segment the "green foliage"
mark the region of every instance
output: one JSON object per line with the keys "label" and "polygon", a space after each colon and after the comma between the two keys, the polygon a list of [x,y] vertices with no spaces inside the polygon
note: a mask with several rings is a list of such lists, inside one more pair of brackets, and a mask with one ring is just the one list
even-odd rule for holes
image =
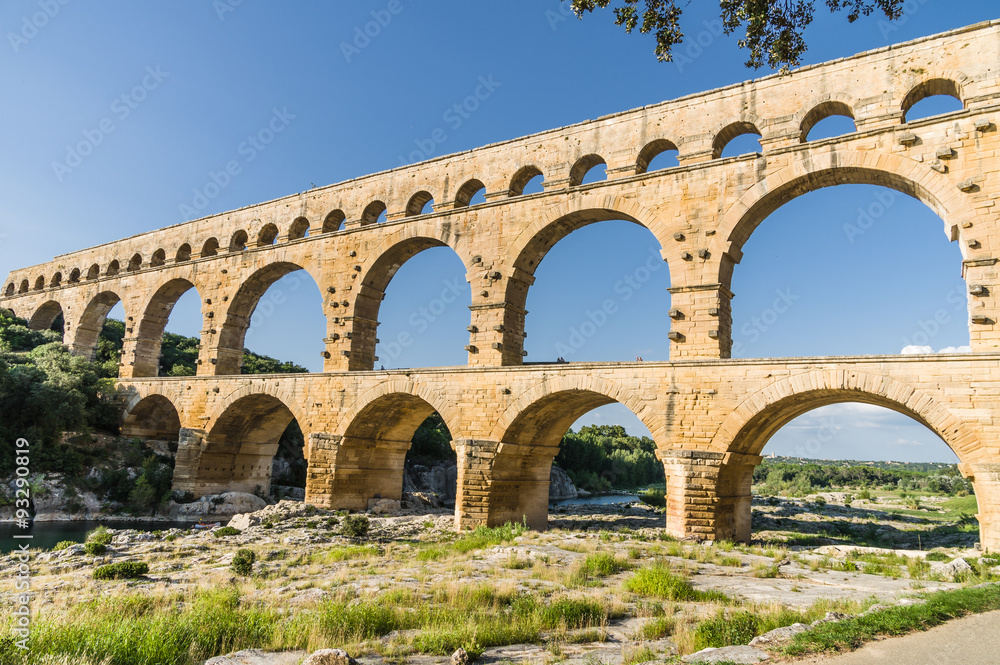
{"label": "green foliage", "polygon": [[[763,2],[759,0],[722,0],[720,29],[726,36],[744,30],[744,35],[739,41],[739,46],[749,52],[746,67],[759,68],[766,64],[772,68],[785,70],[798,65],[807,48],[803,33],[813,20],[815,9],[813,2],[804,0],[780,2]],[[637,28],[642,35],[652,33],[655,37],[655,54],[658,60],[668,62],[673,60],[673,49],[684,41],[681,19],[687,3],[680,3],[676,0],[645,0],[645,8],[639,9],[639,0],[617,0],[613,5],[615,24],[622,27],[630,34]],[[868,16],[877,10],[888,19],[897,19],[902,16],[904,0],[826,0],[826,5],[832,13],[847,9],[847,21],[852,23],[862,16]],[[572,0],[572,7],[578,16],[612,5],[612,0]]]}
{"label": "green foliage", "polygon": [[54,547],[53,545],[52,551],[62,551],[77,544],[75,541],[65,540],[58,542]]}
{"label": "green foliage", "polygon": [[581,564],[577,574],[584,579],[606,577],[630,569],[632,565],[626,560],[620,559],[609,553],[596,553],[587,556]]}
{"label": "green foliage", "polygon": [[636,594],[649,596],[672,601],[702,601],[715,600],[728,601],[727,597],[719,592],[703,592],[696,590],[686,578],[676,574],[663,564],[657,564],[641,569],[625,582],[626,590]]}
{"label": "green foliage", "polygon": [[663,465],[655,458],[655,443],[648,437],[629,437],[623,427],[616,425],[583,426],[577,434],[570,429],[563,438],[555,462],[564,469],[576,485],[592,491],[605,491],[613,488],[627,489],[665,482]]}
{"label": "green foliage", "polygon": [[370,522],[367,516],[361,515],[350,515],[345,517],[341,529],[341,533],[345,536],[353,538],[363,538],[368,534],[370,527]]}
{"label": "green foliage", "polygon": [[727,646],[748,644],[758,633],[760,629],[760,618],[757,614],[750,612],[738,612],[727,615],[723,610],[716,617],[699,623],[695,631],[693,648],[697,651],[710,647],[718,648]]}
{"label": "green foliage", "polygon": [[103,545],[107,545],[111,543],[113,536],[112,532],[106,526],[98,526],[87,534],[86,542],[90,542]]}
{"label": "green foliage", "polygon": [[820,463],[792,458],[777,460],[767,459],[755,468],[753,478],[755,491],[763,495],[773,495],[784,493],[794,496],[802,496],[816,491],[837,488],[860,488],[858,499],[872,501],[871,488],[886,486],[908,490],[915,490],[957,496],[960,492],[972,493],[972,483],[962,476],[955,465],[935,464],[908,464],[904,466],[898,463],[860,464],[850,462],[834,463]]}
{"label": "green foliage", "polygon": [[942,562],[947,563],[952,561],[953,557],[943,552],[937,551],[932,551],[927,553],[925,557],[926,561],[937,562]]}
{"label": "green foliage", "polygon": [[451,439],[450,432],[439,414],[435,411],[423,421],[412,437],[412,446],[407,455],[428,460],[454,460],[456,456],[450,445]]}
{"label": "green foliage", "polygon": [[107,551],[107,547],[105,544],[91,541],[92,542],[86,542],[84,546],[84,550],[87,555],[94,556],[104,555]]}
{"label": "green foliage", "polygon": [[217,538],[223,537],[240,535],[242,533],[241,530],[229,526],[225,526],[217,529],[212,530],[212,535]]}
{"label": "green foliage", "polygon": [[105,580],[134,579],[139,578],[147,574],[149,569],[148,564],[141,562],[118,562],[97,567],[93,573],[94,580]]}
{"label": "green foliage", "polygon": [[666,488],[665,487],[650,487],[639,494],[639,499],[648,505],[659,507],[666,507]]}
{"label": "green foliage", "polygon": [[234,555],[231,564],[231,570],[236,573],[242,576],[249,576],[252,574],[253,566],[256,560],[256,555],[252,550],[246,549],[239,549]]}
{"label": "green foliage", "polygon": [[283,362],[270,357],[254,353],[244,348],[241,374],[252,374],[307,373],[308,369],[291,362]]}
{"label": "green foliage", "polygon": [[509,522],[497,527],[478,526],[472,531],[462,535],[453,544],[454,549],[461,553],[465,553],[473,550],[486,548],[512,541],[517,537],[523,534],[527,529],[526,525]]}

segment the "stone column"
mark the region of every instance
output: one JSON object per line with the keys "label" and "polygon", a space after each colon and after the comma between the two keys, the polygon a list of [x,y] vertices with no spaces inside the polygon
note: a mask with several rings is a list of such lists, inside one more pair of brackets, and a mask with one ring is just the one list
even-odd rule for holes
{"label": "stone column", "polygon": [[341,437],[326,433],[310,433],[305,442],[305,457],[307,461],[307,475],[305,493],[305,503],[329,509],[336,508],[335,487],[334,479],[336,466],[336,459]]}
{"label": "stone column", "polygon": [[724,453],[673,449],[661,452],[666,476],[666,529],[668,534],[679,539],[692,539],[712,540],[716,539],[716,512],[719,500],[716,491],[719,473],[724,457]]}
{"label": "stone column", "polygon": [[459,462],[459,475],[457,503],[459,528],[476,525],[484,520],[487,526],[499,526],[509,522],[526,522],[531,529],[547,530],[549,485],[551,463],[558,451],[558,446],[519,445],[492,441],[467,441],[455,444]]}
{"label": "stone column", "polygon": [[178,445],[173,476],[172,489],[183,492],[188,490],[197,496],[197,481],[203,445],[207,433],[201,429],[186,428],[182,427],[179,431],[178,440]]}
{"label": "stone column", "polygon": [[526,312],[518,303],[522,303],[533,278],[517,269],[511,274],[505,274],[494,268],[492,263],[486,264],[481,262],[474,265],[467,274],[472,293],[470,336],[466,349],[469,353],[468,362],[469,366],[510,366],[521,365],[523,361],[524,324]]}
{"label": "stone column", "polygon": [[455,439],[453,443],[455,447],[457,458],[457,474],[455,528],[459,531],[487,525],[489,521],[490,505],[491,470],[499,442],[467,439]]}
{"label": "stone column", "polygon": [[731,318],[731,306],[732,292],[721,284],[716,283],[670,287],[671,305],[670,360],[679,360],[705,358],[729,358],[732,350]]}
{"label": "stone column", "polygon": [[752,494],[751,490],[754,468],[762,461],[763,457],[734,453],[727,453],[724,458],[716,488],[717,501],[715,538],[749,543],[751,536]]}
{"label": "stone column", "polygon": [[980,524],[980,540],[982,551],[995,552],[1000,552],[1000,464],[983,464],[967,465],[961,464],[960,469],[965,475],[973,480],[974,488],[978,506],[978,512],[976,516]]}
{"label": "stone column", "polygon": [[[990,257],[982,257],[963,261],[963,275],[967,283],[969,295],[970,335],[970,344],[973,352],[994,352],[1000,349],[1000,260]],[[987,237],[980,239],[981,231],[973,227],[963,231],[970,246],[982,249],[991,239]]]}

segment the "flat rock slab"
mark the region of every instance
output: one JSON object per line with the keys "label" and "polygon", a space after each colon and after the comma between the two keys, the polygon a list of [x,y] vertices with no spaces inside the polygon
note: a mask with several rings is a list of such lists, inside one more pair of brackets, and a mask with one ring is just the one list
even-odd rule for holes
{"label": "flat rock slab", "polygon": [[789,626],[778,628],[758,636],[751,640],[749,646],[765,646],[781,644],[790,640],[797,634],[808,631],[810,627],[802,623],[796,623]]}
{"label": "flat rock slab", "polygon": [[283,652],[268,652],[255,649],[236,652],[210,659],[203,665],[299,665],[310,653],[305,651]]}
{"label": "flat rock slab", "polygon": [[708,648],[685,657],[681,659],[687,663],[732,663],[738,665],[749,665],[768,660],[770,656],[765,652],[749,646],[732,646],[720,648]]}

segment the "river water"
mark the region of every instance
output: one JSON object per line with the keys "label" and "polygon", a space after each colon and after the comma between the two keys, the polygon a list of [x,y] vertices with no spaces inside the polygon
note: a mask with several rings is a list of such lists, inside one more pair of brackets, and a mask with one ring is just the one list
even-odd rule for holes
{"label": "river water", "polygon": [[[112,521],[61,521],[33,522],[28,532],[16,527],[15,523],[0,523],[0,554],[5,554],[16,549],[19,545],[27,543],[32,548],[50,549],[59,542],[66,540],[83,543],[87,533],[100,525],[113,529],[132,529],[142,531],[166,530],[172,528],[191,528],[193,523],[169,522],[148,520],[136,521]],[[31,539],[14,538],[14,534],[21,535],[26,534],[32,535]]]}
{"label": "river water", "polygon": [[552,502],[550,506],[562,506],[592,504],[611,504],[628,503],[638,500],[638,495],[630,495],[610,494],[581,498],[560,500]]}

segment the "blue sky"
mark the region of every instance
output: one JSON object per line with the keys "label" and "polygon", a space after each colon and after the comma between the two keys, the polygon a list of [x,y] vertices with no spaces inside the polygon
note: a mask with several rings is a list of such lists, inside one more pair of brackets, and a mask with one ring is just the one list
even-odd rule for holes
{"label": "blue sky", "polygon": [[[678,49],[678,63],[657,63],[650,37],[624,35],[605,12],[578,22],[558,0],[509,0],[503,3],[399,1],[397,14],[386,13],[390,1],[339,3],[108,1],[97,4],[60,0],[8,0],[2,8],[0,133],[0,271],[46,261],[52,256],[179,222],[191,215],[215,213],[396,166],[764,75],[744,69],[736,38],[712,34],[718,3],[690,3],[683,19],[690,39]],[[969,344],[958,248],[946,240],[941,221],[921,203],[879,188],[858,186],[819,191],[794,201],[773,214],[750,239],[733,281],[736,357],[898,353],[911,344],[937,350]],[[616,360],[667,359],[668,270],[655,271],[604,325],[575,348],[574,328],[659,246],[646,229],[623,222],[604,222],[575,232],[556,245],[540,266],[528,300],[528,359]],[[461,262],[446,249],[431,249],[407,262],[390,285],[382,311],[380,362],[389,368],[464,364],[469,294]],[[946,446],[926,429],[900,415],[848,404],[810,412],[782,430],[764,451],[834,458],[953,459]],[[873,17],[851,25],[821,8],[809,32],[806,65],[993,18],[996,3],[909,1],[907,14],[895,26]],[[324,328],[316,285],[299,273],[279,282],[266,296],[277,315],[257,318],[246,343],[251,349],[319,369]],[[191,292],[179,302],[167,330],[194,336],[200,328],[197,297]],[[475,112],[457,122],[448,110],[474,90],[482,76],[494,80],[496,88]],[[287,127],[249,159],[243,143],[278,111],[288,117]],[[214,199],[197,199],[208,178],[233,158],[244,168]],[[584,422],[621,422],[638,434],[642,426],[624,407],[610,406],[587,415]],[[375,11],[385,24],[377,36],[347,49]],[[95,146],[79,163],[67,158],[67,148],[90,136]],[[883,210],[861,234],[851,233],[863,211]],[[458,294],[456,303],[442,307],[436,299],[446,288]],[[439,128],[447,139],[428,149],[427,138]],[[851,128],[833,125],[817,130],[837,134]],[[949,110],[928,99],[926,112]],[[405,331],[414,342],[391,346]]]}

